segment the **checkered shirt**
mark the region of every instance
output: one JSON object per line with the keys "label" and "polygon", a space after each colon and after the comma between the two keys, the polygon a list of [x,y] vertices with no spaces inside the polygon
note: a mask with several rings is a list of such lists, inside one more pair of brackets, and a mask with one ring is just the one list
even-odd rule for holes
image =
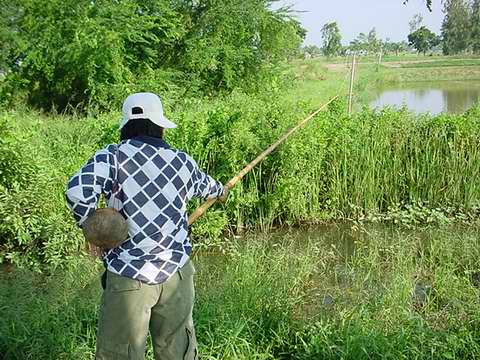
{"label": "checkered shirt", "polygon": [[195,161],[184,152],[170,148],[168,144],[160,139],[149,137],[140,137],[124,141],[117,145],[110,145],[96,153],[69,181],[66,193],[67,202],[77,222],[80,226],[96,208],[101,194],[104,194],[108,206],[117,209],[128,222],[129,238],[118,247],[107,251],[103,255],[104,265],[111,272],[149,284],[163,283],[188,261],[192,248],[188,236],[188,220],[186,210],[187,203],[192,197],[213,198],[221,196],[224,191],[224,187],[199,169]]}

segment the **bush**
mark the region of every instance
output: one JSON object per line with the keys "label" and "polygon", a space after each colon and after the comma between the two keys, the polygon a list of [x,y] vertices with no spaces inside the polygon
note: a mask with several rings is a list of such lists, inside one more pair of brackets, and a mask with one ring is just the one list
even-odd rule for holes
{"label": "bush", "polygon": [[271,10],[269,0],[250,0],[246,2],[204,0],[197,2],[155,0],[147,1],[131,0],[91,2],[86,0],[46,1],[20,0],[13,3],[0,5],[0,9],[10,16],[0,22],[0,41],[10,44],[5,50],[8,54],[7,58],[0,57],[0,71],[5,69],[7,76],[2,93],[4,102],[11,102],[12,97],[23,94],[30,105],[47,110],[110,110],[117,107],[128,94],[134,91],[150,91],[173,98],[182,98],[186,90],[190,95],[200,90],[210,93],[242,86],[248,88],[267,73],[274,74],[277,69],[275,65],[297,49],[301,41],[301,27],[286,12]]}
{"label": "bush", "polygon": [[[386,221],[397,223],[415,224],[477,221],[479,216],[480,191],[475,174],[480,173],[479,124],[475,108],[464,115],[443,115],[435,117],[417,117],[404,111],[385,110],[380,112],[366,110],[350,118],[343,113],[344,103],[334,103],[256,167],[233,189],[228,202],[213,209],[192,228],[195,241],[201,239],[204,244],[218,244],[220,235],[226,230],[241,231],[246,228],[270,228],[275,225],[350,219]],[[82,239],[65,204],[63,192],[68,179],[99,148],[118,141],[118,113],[83,119],[68,117],[45,118],[35,113],[7,113],[2,119],[2,132],[0,160],[0,205],[1,257],[19,264],[41,264],[62,265],[82,247]],[[228,180],[307,113],[305,106],[299,109],[272,99],[272,93],[253,96],[234,91],[231,95],[211,100],[186,99],[168,116],[178,123],[179,128],[166,132],[167,141],[173,146],[189,153],[203,169],[224,183]],[[189,205],[189,213],[200,203],[196,202]]]}

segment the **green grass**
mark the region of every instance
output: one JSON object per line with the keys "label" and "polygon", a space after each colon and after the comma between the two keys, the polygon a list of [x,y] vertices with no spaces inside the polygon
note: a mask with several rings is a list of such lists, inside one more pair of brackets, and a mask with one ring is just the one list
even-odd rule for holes
{"label": "green grass", "polygon": [[[479,290],[471,280],[479,273],[480,165],[478,107],[463,115],[416,116],[406,111],[385,110],[378,112],[359,109],[353,117],[345,115],[345,102],[342,98],[278,149],[236,187],[226,205],[212,209],[193,229],[194,239],[203,239],[196,243],[197,295],[195,319],[202,356],[206,359],[474,359],[480,357],[480,319]],[[117,112],[94,117],[47,116],[28,110],[3,112],[0,119],[0,185],[0,260],[18,264],[30,270],[11,268],[0,273],[0,353],[7,359],[92,359],[94,351],[96,322],[100,293],[98,275],[101,267],[78,254],[83,242],[64,203],[63,190],[68,177],[98,148],[117,139]],[[287,129],[337,92],[345,92],[348,76],[347,67],[327,67],[325,62],[315,59],[293,65],[295,79],[289,90],[265,92],[253,96],[237,92],[218,99],[186,100],[168,113],[180,126],[166,135],[172,144],[189,152],[210,173],[224,182]],[[387,68],[361,63],[354,93],[364,96],[373,87],[387,80],[434,72],[428,68]],[[355,218],[356,222],[297,233],[290,231],[224,241],[225,230],[268,229],[275,226],[338,221]],[[366,220],[411,226],[469,224],[470,228],[441,227],[417,231],[400,228],[362,226]],[[426,302],[419,303],[412,297],[416,284],[427,284],[431,289]],[[444,66],[441,71],[456,75],[457,68]],[[363,101],[357,96],[357,107]],[[31,270],[44,270],[42,275]]]}
{"label": "green grass", "polygon": [[[382,63],[397,62],[408,62],[412,63],[417,62],[426,62],[437,61],[446,62],[469,61],[476,62],[479,58],[479,56],[471,55],[468,56],[462,55],[447,56],[438,54],[431,54],[426,55],[413,53],[402,53],[397,55],[393,54],[383,54],[382,59]],[[340,56],[328,58],[323,56],[320,56],[313,59],[314,60],[326,63],[343,63],[347,60],[344,56]],[[379,59],[378,53],[375,55],[363,55],[361,56],[357,55],[357,61],[361,63],[377,63]]]}
{"label": "green grass", "polygon": [[[480,170],[479,107],[464,115],[416,116],[404,110],[360,111],[353,116],[345,115],[345,102],[337,101],[289,140],[257,167],[234,188],[229,201],[210,210],[193,228],[193,237],[203,239],[205,245],[218,242],[224,231],[240,231],[245,228],[264,229],[282,225],[339,221],[345,219],[363,219],[410,223],[476,222],[479,218],[480,186],[476,178]],[[44,117],[35,113],[8,112],[1,117],[9,125],[0,141],[0,170],[2,174],[0,190],[0,237],[4,239],[0,249],[0,260],[39,269],[45,265],[53,267],[66,265],[81,248],[82,238],[66,206],[63,194],[68,177],[98,149],[117,140],[117,113],[106,114],[96,118]],[[186,150],[197,160],[201,167],[224,183],[290,127],[305,116],[312,103],[300,104],[297,109],[281,99],[273,101],[267,96],[253,98],[244,94],[237,94],[224,99],[188,103],[174,113],[179,129],[167,133],[167,139],[175,147]],[[369,84],[367,77],[357,85]],[[190,205],[190,212],[198,202]]]}
{"label": "green grass", "polygon": [[396,83],[426,81],[437,81],[480,80],[480,66],[454,66],[432,67],[422,66],[424,67],[414,67],[410,66],[406,67],[390,68],[383,66],[380,71],[379,77],[381,82],[386,83]]}
{"label": "green grass", "polygon": [[421,67],[423,68],[428,67],[445,67],[456,66],[454,67],[463,66],[480,66],[480,58],[470,59],[465,59],[461,58],[459,59],[432,60],[428,61],[428,60],[416,62],[414,61],[400,64],[400,66],[404,68]]}
{"label": "green grass", "polygon": [[[442,228],[435,230],[404,230],[386,227],[360,227],[354,223],[340,226],[307,229],[301,232],[290,231],[267,235],[259,235],[229,242],[220,253],[207,255],[197,254],[195,258],[197,299],[194,315],[202,358],[209,359],[462,359],[474,359],[480,356],[480,318],[479,291],[471,277],[479,273],[478,259],[480,255],[479,228]],[[94,351],[96,322],[100,293],[98,267],[86,259],[78,259],[68,272],[58,271],[51,275],[40,275],[17,269],[0,273],[0,308],[2,315],[0,326],[0,351],[6,360],[23,359],[91,359]],[[416,284],[426,284],[432,289],[424,301],[414,296]],[[146,359],[153,359],[150,351]]]}
{"label": "green grass", "polygon": [[295,85],[281,94],[280,101],[285,103],[293,107],[297,107],[299,103],[309,105],[311,109],[317,108],[339,93],[342,97],[346,97],[348,85],[348,77],[349,73],[347,68],[336,70],[328,69],[326,60],[320,59],[310,59],[308,60],[297,60],[291,64],[293,73],[295,77]]}

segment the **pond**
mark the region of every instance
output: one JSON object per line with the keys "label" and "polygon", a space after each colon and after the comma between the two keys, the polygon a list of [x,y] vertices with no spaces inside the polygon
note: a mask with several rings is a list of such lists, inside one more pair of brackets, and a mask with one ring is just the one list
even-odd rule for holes
{"label": "pond", "polygon": [[480,81],[441,81],[437,82],[425,82],[411,83],[388,87],[384,87],[377,89],[374,100],[369,105],[374,108],[381,108],[387,105],[397,107],[405,106],[409,109],[417,113],[430,113],[435,115],[443,112],[456,114],[457,113],[463,113],[480,100]]}

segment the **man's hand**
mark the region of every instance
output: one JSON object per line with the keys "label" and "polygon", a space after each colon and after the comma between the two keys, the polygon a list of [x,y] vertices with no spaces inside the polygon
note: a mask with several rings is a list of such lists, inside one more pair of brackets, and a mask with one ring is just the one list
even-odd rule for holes
{"label": "man's hand", "polygon": [[86,245],[86,249],[88,254],[94,258],[96,258],[101,259],[103,254],[103,249],[87,242]]}
{"label": "man's hand", "polygon": [[222,203],[226,202],[227,199],[229,194],[229,189],[228,187],[224,187],[224,191],[222,195],[219,198],[218,196],[218,201],[222,202]]}

